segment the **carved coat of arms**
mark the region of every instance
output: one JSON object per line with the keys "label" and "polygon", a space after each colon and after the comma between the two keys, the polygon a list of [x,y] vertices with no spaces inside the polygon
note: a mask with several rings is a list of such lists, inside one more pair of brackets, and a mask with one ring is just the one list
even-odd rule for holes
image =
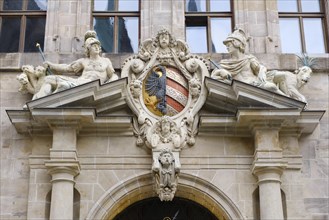
{"label": "carved coat of arms", "polygon": [[[122,77],[128,77],[128,104],[136,116],[134,119],[134,131],[137,138],[136,142],[138,146],[146,146],[152,150],[153,160],[152,170],[155,175],[157,192],[161,200],[168,201],[172,200],[176,190],[178,174],[180,169],[179,153],[184,147],[194,145],[197,131],[197,122],[198,112],[205,102],[207,94],[206,88],[202,84],[205,76],[209,76],[209,67],[206,60],[201,57],[190,54],[187,44],[181,40],[177,40],[166,30],[160,30],[155,38],[145,40],[141,45],[138,54],[126,59],[122,67]],[[168,163],[163,159],[164,155],[169,155],[172,157]]]}

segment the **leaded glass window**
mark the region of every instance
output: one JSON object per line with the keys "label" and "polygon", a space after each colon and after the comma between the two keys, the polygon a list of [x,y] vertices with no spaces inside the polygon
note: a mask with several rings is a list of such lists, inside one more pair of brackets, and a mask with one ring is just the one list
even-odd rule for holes
{"label": "leaded glass window", "polygon": [[232,19],[233,15],[232,10],[232,0],[185,0],[185,13],[186,35],[186,40],[189,45],[192,53],[222,53],[226,52],[226,48],[223,44],[223,40],[232,32]]}
{"label": "leaded glass window", "polygon": [[139,0],[94,0],[93,11],[93,27],[97,34],[98,38],[102,45],[102,50],[107,53],[137,53],[139,44]]}
{"label": "leaded glass window", "polygon": [[37,52],[39,49],[35,46],[38,42],[43,49],[44,44],[45,28],[46,20],[47,0],[4,0],[0,2],[0,52],[4,53],[19,52]]}
{"label": "leaded glass window", "polygon": [[326,40],[326,32],[324,27],[325,17],[324,9],[322,0],[277,0],[278,5],[280,30],[281,46],[283,53],[300,53],[304,52],[311,53],[326,53],[327,49]]}

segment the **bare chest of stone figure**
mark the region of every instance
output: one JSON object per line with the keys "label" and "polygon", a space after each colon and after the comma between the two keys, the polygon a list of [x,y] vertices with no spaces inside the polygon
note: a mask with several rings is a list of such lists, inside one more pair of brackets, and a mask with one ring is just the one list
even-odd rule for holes
{"label": "bare chest of stone figure", "polygon": [[105,60],[89,60],[84,63],[84,69],[82,74],[82,78],[86,80],[93,80],[100,79],[102,82],[106,80],[107,77],[106,68],[107,67],[104,61]]}

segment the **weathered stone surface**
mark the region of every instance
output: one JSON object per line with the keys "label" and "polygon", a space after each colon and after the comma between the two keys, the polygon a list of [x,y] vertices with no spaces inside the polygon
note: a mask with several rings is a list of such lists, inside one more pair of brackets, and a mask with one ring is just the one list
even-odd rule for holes
{"label": "weathered stone surface", "polygon": [[[214,117],[210,117],[221,113],[222,103],[212,100],[208,100],[202,112],[203,119],[207,119],[207,126],[198,134],[194,147],[185,149],[181,152],[182,178],[178,180],[177,196],[195,201],[212,211],[217,216],[224,216],[219,205],[224,205],[231,215],[241,212],[236,219],[254,219],[252,194],[257,187],[257,177],[253,175],[250,169],[254,159],[255,141],[250,130],[239,130],[233,126],[236,133],[232,133],[232,125],[230,120],[220,123],[214,121]],[[39,53],[15,53],[7,54],[1,53],[0,58],[0,99],[1,135],[0,214],[0,219],[45,219],[49,217],[49,205],[46,198],[51,189],[51,176],[47,172],[44,161],[49,160],[52,143],[52,134],[39,133],[31,135],[17,133],[5,110],[22,110],[22,106],[33,97],[17,93],[20,84],[14,79],[21,72],[20,67],[25,64],[39,65],[43,62]],[[152,164],[151,150],[135,146],[136,137],[132,137],[132,128],[127,127],[120,129],[127,131],[120,133],[98,133],[99,123],[87,132],[77,134],[77,156],[81,165],[81,172],[75,179],[75,189],[80,193],[80,219],[84,219],[98,206],[107,207],[100,211],[105,215],[110,209],[115,214],[128,205],[143,199],[157,196],[154,191],[150,168]],[[327,110],[313,133],[297,135],[298,129],[279,133],[279,146],[282,150],[282,156],[288,163],[281,177],[281,188],[285,194],[288,219],[319,220],[328,220],[328,140],[329,136],[328,115],[329,100],[328,87],[328,55],[315,55],[319,60],[311,79],[300,91],[308,101],[307,111]],[[293,71],[299,67],[294,54],[280,54],[278,19],[276,1],[234,1],[234,9],[235,25],[246,30],[249,40],[247,47],[249,52],[254,54],[260,61],[270,69]],[[85,31],[90,29],[90,21],[92,8],[91,1],[72,1],[63,3],[59,1],[48,1],[47,28],[45,40],[45,54],[47,59],[59,63],[67,63],[83,57],[82,38]],[[179,39],[184,39],[185,35],[184,1],[141,1],[141,37],[142,41],[153,36],[164,25]],[[132,54],[104,54],[111,60],[116,73],[121,74],[121,65]],[[205,58],[210,57],[217,62],[229,58],[228,54],[201,54]],[[131,110],[111,108],[110,114],[132,115]],[[106,203],[102,203],[104,196],[110,196],[119,188],[119,192],[107,202],[123,208],[112,208]],[[260,152],[262,156],[278,156],[277,152],[268,153]],[[259,92],[238,97],[255,97],[264,93]],[[104,106],[112,105],[114,99],[108,98]],[[276,96],[271,96],[275,101],[267,97],[273,105],[278,100]],[[99,90],[92,94],[102,95],[103,90]],[[56,100],[67,100],[62,96]],[[237,111],[230,111],[234,116]],[[250,126],[251,120],[245,123]],[[243,133],[242,137],[234,136]],[[230,98],[227,103],[234,102]],[[117,123],[109,129],[121,124]],[[84,123],[90,119],[84,118]],[[287,118],[296,116],[288,115]],[[290,134],[295,134],[291,139]],[[249,115],[245,119],[253,116]],[[284,121],[289,124],[289,120]]]}

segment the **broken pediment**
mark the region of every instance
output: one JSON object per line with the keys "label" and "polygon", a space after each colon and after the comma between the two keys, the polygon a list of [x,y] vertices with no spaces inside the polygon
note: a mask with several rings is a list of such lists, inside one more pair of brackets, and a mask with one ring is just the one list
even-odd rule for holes
{"label": "broken pediment", "polygon": [[[27,103],[27,109],[19,110],[6,110],[11,121],[19,133],[38,134],[51,134],[51,127],[63,125],[76,124],[80,131],[80,135],[87,134],[102,134],[106,135],[110,133],[127,134],[133,134],[133,129],[132,122],[133,114],[127,103],[127,78],[123,78],[112,82],[101,85],[98,80],[38,99],[31,101]],[[312,133],[325,111],[312,111],[304,110],[305,103],[299,101],[294,99],[235,80],[230,84],[226,83],[206,77],[203,85],[208,91],[207,99],[200,112],[199,127],[199,132],[215,133],[224,135],[247,136],[252,135],[248,124],[261,117],[266,117],[270,120],[274,120],[278,118],[286,118],[281,123],[285,124],[285,131],[301,133]]]}
{"label": "broken pediment", "polygon": [[26,133],[39,135],[52,134],[52,127],[57,126],[76,126],[79,131],[80,135],[89,134],[108,135],[109,133],[132,134],[132,116],[125,100],[126,96],[125,90],[127,82],[126,77],[112,82],[101,85],[99,80],[94,81],[38,99],[31,101],[26,104],[27,108],[22,110],[7,110],[7,113],[12,123],[19,133]]}
{"label": "broken pediment", "polygon": [[205,81],[205,85],[208,89],[208,93],[207,100],[205,104],[212,111],[220,113],[228,113],[235,114],[238,108],[247,108],[245,107],[256,108],[268,107],[279,108],[291,108],[304,109],[306,104],[306,103],[296,100],[280,94],[239,81],[233,79],[231,83],[227,83],[210,78],[206,77]]}
{"label": "broken pediment", "polygon": [[280,127],[280,132],[292,135],[308,134],[313,132],[321,119],[325,111],[309,111],[305,109],[306,103],[296,100],[292,98],[235,80],[230,83],[223,82],[207,77],[204,83],[208,90],[208,94],[206,102],[201,111],[200,115],[199,132],[213,133],[218,135],[241,136],[248,137],[252,136],[252,127],[256,124],[262,124],[269,127],[275,125]]}

